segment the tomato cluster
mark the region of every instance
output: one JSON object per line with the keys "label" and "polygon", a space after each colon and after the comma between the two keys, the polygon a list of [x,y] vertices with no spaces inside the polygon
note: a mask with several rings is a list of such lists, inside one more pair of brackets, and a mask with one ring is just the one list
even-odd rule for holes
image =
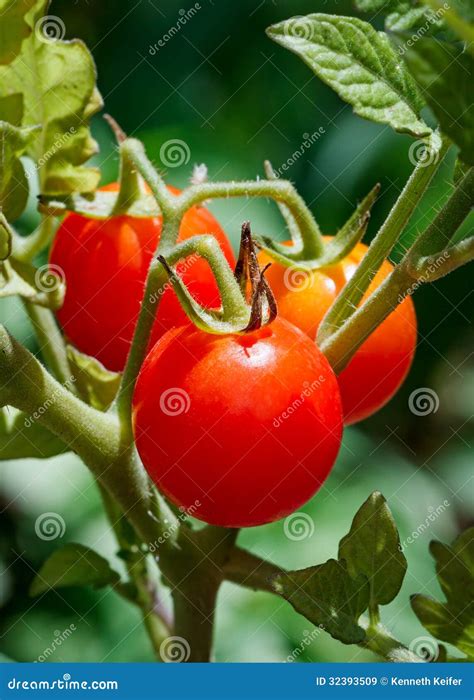
{"label": "tomato cluster", "polygon": [[[304,504],[322,485],[335,461],[340,444],[343,424],[359,421],[377,411],[397,390],[409,369],[416,342],[416,319],[412,299],[406,299],[366,340],[337,379],[314,340],[319,324],[341,288],[353,275],[367,248],[360,243],[346,259],[330,268],[297,274],[275,262],[268,271],[267,280],[278,302],[279,317],[270,324],[243,334],[211,335],[191,325],[171,289],[165,290],[153,328],[150,349],[138,377],[133,400],[133,424],[137,448],[150,477],[171,501],[209,523],[231,528],[258,525],[286,516]],[[63,269],[67,285],[65,302],[57,315],[67,337],[82,351],[96,357],[112,370],[123,370],[142,300],[147,271],[161,234],[162,218],[135,218],[125,215],[100,221],[69,213],[61,225],[52,248],[50,263]],[[207,263],[200,258],[178,267],[178,272],[197,301],[211,309],[220,306],[219,290]],[[198,234],[214,234],[231,266],[235,264],[230,244],[215,218],[203,207],[194,207],[183,217],[179,240]],[[386,261],[372,282],[367,295],[380,285],[392,268]],[[260,264],[270,262],[262,252]]]}
{"label": "tomato cluster", "polygon": [[[64,303],[57,315],[66,337],[81,351],[98,359],[110,370],[120,372],[124,367],[141,305],[148,268],[158,244],[162,227],[162,217],[139,218],[126,215],[94,220],[73,212],[66,216],[57,233],[50,254],[50,264],[64,273],[67,285]],[[178,268],[179,273],[197,301],[210,308],[220,306],[220,296],[214,276],[205,261],[197,257]],[[205,207],[193,207],[183,217],[179,234],[180,242],[198,234],[213,234],[218,241],[230,265],[234,265],[235,259],[228,239],[214,216]],[[168,329],[187,322],[186,315],[172,290],[168,287],[163,293],[153,328],[150,346]],[[119,184],[114,183],[101,189],[116,191]],[[169,187],[171,193],[178,194],[178,189]]]}

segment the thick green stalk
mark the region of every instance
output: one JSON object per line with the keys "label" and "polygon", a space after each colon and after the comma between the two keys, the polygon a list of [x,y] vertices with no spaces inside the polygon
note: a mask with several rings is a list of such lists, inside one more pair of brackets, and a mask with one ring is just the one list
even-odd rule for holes
{"label": "thick green stalk", "polygon": [[[397,306],[403,299],[430,278],[423,278],[423,265],[420,271],[416,266],[423,261],[424,256],[433,254],[433,249],[451,241],[459,227],[471,211],[474,203],[474,175],[472,168],[455,189],[452,195],[432,222],[421,235],[399,264],[376,290],[330,338],[321,344],[321,348],[335,371],[341,372],[357,350],[367,338]],[[437,278],[449,273],[454,267],[449,258],[444,258],[437,267],[436,274]],[[464,250],[461,246],[460,263],[465,262]]]}
{"label": "thick green stalk", "polygon": [[[99,481],[115,498],[146,544],[154,542],[167,530],[164,520],[156,515],[157,507],[155,495],[150,492],[146,473],[136,456],[136,452],[123,444],[116,415],[105,414],[92,408],[80,400],[52,377],[33,355],[10,336],[4,328],[0,325],[0,404],[13,406],[25,412],[30,419],[42,424],[67,444],[73,451],[77,453]],[[172,546],[173,538],[163,538],[164,546]]]}
{"label": "thick green stalk", "polygon": [[57,380],[66,385],[71,392],[76,393],[70,366],[67,356],[66,348],[63,336],[59,330],[53,315],[49,309],[36,305],[24,299],[24,306],[32,324],[36,334],[41,354],[47,366]]}
{"label": "thick green stalk", "polygon": [[160,652],[161,643],[171,634],[169,624],[160,615],[156,609],[156,602],[157,594],[156,585],[150,575],[146,554],[141,549],[139,540],[134,541],[133,533],[130,532],[131,528],[118,505],[105,488],[100,487],[101,494],[106,514],[113,530],[122,555],[125,561],[130,580],[134,585],[134,591],[132,595],[127,591],[126,598],[137,605],[141,609],[145,629],[152,645],[157,660],[161,661]]}
{"label": "thick green stalk", "polygon": [[357,269],[352,277],[338,296],[326,315],[318,330],[317,341],[322,347],[354,312],[383,261],[387,258],[420,201],[449,148],[449,142],[443,141],[439,151],[428,158],[428,165],[424,159],[418,163],[382,226],[376,235]]}

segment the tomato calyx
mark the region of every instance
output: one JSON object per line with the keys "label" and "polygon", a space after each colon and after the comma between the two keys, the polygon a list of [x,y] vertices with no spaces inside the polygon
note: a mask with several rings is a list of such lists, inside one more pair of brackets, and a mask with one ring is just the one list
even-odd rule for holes
{"label": "tomato calyx", "polygon": [[[250,296],[249,301],[251,309],[249,322],[243,331],[250,332],[258,329],[264,325],[271,323],[277,317],[277,304],[273,293],[265,277],[265,273],[272,263],[268,263],[261,269],[258,262],[257,254],[251,231],[250,222],[246,221],[242,225],[239,255],[234,273],[236,279],[245,298]],[[247,294],[250,286],[250,295]]]}

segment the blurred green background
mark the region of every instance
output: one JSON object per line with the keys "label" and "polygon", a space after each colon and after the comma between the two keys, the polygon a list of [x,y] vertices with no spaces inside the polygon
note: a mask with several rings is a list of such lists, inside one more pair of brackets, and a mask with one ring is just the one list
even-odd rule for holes
{"label": "blurred green background", "polygon": [[[300,147],[305,137],[323,127],[324,133],[286,173],[310,204],[325,234],[335,232],[377,180],[383,187],[370,224],[368,239],[384,219],[412,168],[408,155],[411,139],[358,118],[294,56],[272,43],[265,35],[265,26],[293,15],[318,11],[355,14],[347,2],[200,0],[200,9],[165,46],[154,52],[149,50],[194,3],[152,0],[122,0],[113,4],[92,0],[54,0],[49,12],[64,19],[67,38],[84,38],[95,58],[106,111],[114,116],[126,132],[142,138],[152,159],[161,168],[160,145],[171,138],[186,142],[191,158],[183,167],[164,169],[171,184],[184,185],[194,164],[207,163],[211,180],[263,176],[262,162],[268,157],[277,169]],[[449,541],[473,520],[472,458],[474,373],[472,358],[472,265],[415,294],[420,336],[415,362],[408,379],[396,398],[373,418],[347,430],[337,465],[322,491],[304,508],[314,521],[314,534],[296,542],[286,538],[282,522],[242,532],[239,543],[285,566],[304,567],[336,555],[338,541],[347,531],[355,511],[373,490],[380,490],[388,499],[404,541],[446,499],[450,505],[405,552],[410,566],[399,598],[383,610],[383,619],[397,637],[408,643],[426,634],[409,608],[409,595],[418,591],[440,596],[428,547],[431,538]],[[52,661],[147,661],[153,658],[137,612],[108,590],[65,589],[30,600],[27,591],[35,571],[60,541],[45,542],[36,537],[34,525],[39,514],[53,512],[62,515],[67,526],[61,542],[78,541],[113,559],[114,545],[103,518],[96,488],[79,460],[70,454],[47,460],[25,460],[2,463],[0,564],[4,573],[0,599],[2,654],[17,661],[34,661],[72,624],[76,631],[48,657]],[[278,599],[225,584],[220,594],[217,613],[215,660],[221,661],[283,661],[297,648],[299,661],[367,661],[369,654],[333,641],[327,634],[312,635],[311,625]],[[256,231],[281,236],[284,230],[276,208],[271,203],[234,200],[211,206],[235,243],[242,220],[250,218]],[[454,157],[444,165],[414,218],[400,249],[439,205],[448,188]],[[102,149],[96,160],[102,169],[104,183],[117,176],[117,158],[111,133],[99,116],[92,127]],[[34,350],[33,335],[19,304],[10,300],[1,304],[0,311],[11,332]],[[408,396],[423,386],[439,395],[439,410],[427,416],[416,416],[408,408]],[[21,224],[25,230],[34,223],[34,200]]]}

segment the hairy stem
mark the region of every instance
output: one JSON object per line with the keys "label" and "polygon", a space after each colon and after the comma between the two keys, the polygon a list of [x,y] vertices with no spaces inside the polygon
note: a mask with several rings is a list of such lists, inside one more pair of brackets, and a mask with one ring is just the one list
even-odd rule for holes
{"label": "hairy stem", "polygon": [[319,345],[323,346],[354,312],[366,291],[371,281],[384,261],[388,256],[400,236],[446,154],[450,144],[443,141],[438,152],[432,154],[432,158],[428,157],[428,165],[423,159],[418,163],[382,226],[376,235],[356,271],[328,311],[319,328],[317,339]]}
{"label": "hairy stem", "polygon": [[278,574],[284,573],[284,569],[249,552],[238,547],[234,547],[223,569],[225,579],[237,584],[251,589],[275,593],[270,580]]}
{"label": "hairy stem", "polygon": [[[157,502],[156,495],[150,490],[146,473],[134,450],[122,443],[117,417],[112,414],[105,414],[89,406],[75,396],[49,374],[33,355],[10,336],[4,328],[0,325],[0,404],[13,406],[25,412],[30,418],[42,424],[61,439],[72,450],[77,453],[102,485],[113,495],[144,541],[148,543],[153,542],[168,529],[164,521],[170,522],[175,519],[162,502]],[[163,538],[164,546],[173,547],[173,538]]]}
{"label": "hairy stem", "polygon": [[[299,242],[299,249],[295,251],[295,258],[304,257],[310,259],[319,257],[323,252],[324,246],[319,228],[313,216],[303,200],[293,187],[290,182],[282,180],[260,180],[258,181],[248,181],[224,183],[205,183],[187,188],[181,195],[176,198],[176,205],[185,210],[208,199],[236,197],[259,197],[270,198],[285,205],[293,218],[296,225],[293,229],[293,233],[298,230],[302,236]],[[281,252],[290,257],[293,248],[280,246]]]}
{"label": "hairy stem", "polygon": [[[428,280],[422,277],[416,267],[422,255],[432,254],[433,247],[451,240],[460,226],[472,209],[474,201],[474,174],[471,169],[458,185],[449,199],[432,222],[421,235],[399,264],[361,307],[326,341],[321,344],[321,348],[336,372],[342,371],[354,354],[370,334],[375,330],[406,296],[413,292],[418,286]],[[437,268],[437,276],[441,277],[452,269],[448,263],[445,268],[443,259]]]}
{"label": "hairy stem", "polygon": [[38,341],[40,351],[45,363],[57,380],[63,384],[67,383],[69,390],[75,393],[75,389],[67,355],[64,339],[55,321],[54,316],[50,310],[34,304],[27,300],[23,300],[24,307],[29,317],[35,331]]}

